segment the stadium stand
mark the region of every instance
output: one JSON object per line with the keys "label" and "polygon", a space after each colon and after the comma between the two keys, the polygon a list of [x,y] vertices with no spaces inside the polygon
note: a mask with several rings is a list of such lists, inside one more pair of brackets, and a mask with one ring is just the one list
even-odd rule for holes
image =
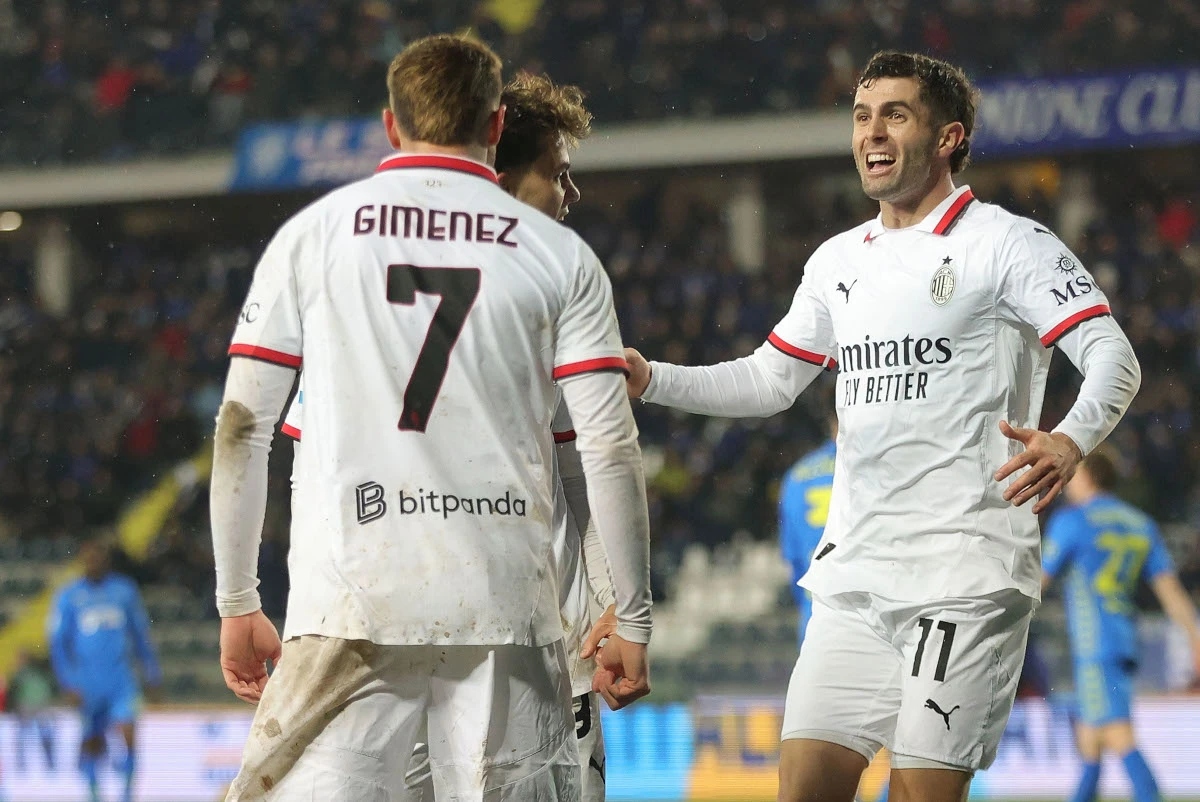
{"label": "stadium stand", "polygon": [[498,47],[510,68],[532,68],[584,87],[600,122],[772,112],[829,105],[840,99],[867,55],[883,47],[917,49],[954,60],[974,76],[1049,75],[1129,65],[1163,64],[1188,59],[1200,22],[1195,2],[1137,3],[1126,0],[908,3],[760,0],[731,4],[710,0],[664,2],[551,0],[526,4],[515,14],[502,3],[435,0],[262,0],[253,3],[150,0],[9,0],[0,4],[0,118],[7,136],[0,140],[0,163],[42,164],[166,154],[228,145],[245,122],[375,115],[382,97],[384,66],[405,42],[428,33],[472,28]]}

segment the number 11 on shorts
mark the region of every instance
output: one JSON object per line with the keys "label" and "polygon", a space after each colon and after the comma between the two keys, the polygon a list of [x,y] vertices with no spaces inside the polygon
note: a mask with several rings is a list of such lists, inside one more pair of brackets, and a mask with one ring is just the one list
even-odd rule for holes
{"label": "number 11 on shorts", "polygon": [[944,682],[957,625],[950,622],[940,621],[936,622],[928,618],[919,618],[918,624],[922,631],[921,636],[915,653],[911,676],[917,677],[920,672],[925,646],[930,633],[935,623],[942,636],[941,647],[933,679],[939,682]]}

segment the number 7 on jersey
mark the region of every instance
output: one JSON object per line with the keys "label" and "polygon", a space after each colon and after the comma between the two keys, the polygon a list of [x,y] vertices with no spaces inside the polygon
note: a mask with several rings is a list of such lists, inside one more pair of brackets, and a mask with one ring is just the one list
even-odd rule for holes
{"label": "number 7 on jersey", "polygon": [[404,405],[398,426],[399,430],[424,432],[447,371],[450,354],[459,337],[469,312],[479,293],[482,272],[477,268],[424,267],[402,264],[390,264],[386,279],[386,298],[393,304],[411,306],[415,304],[417,292],[439,296],[440,300],[419,353],[404,394]]}

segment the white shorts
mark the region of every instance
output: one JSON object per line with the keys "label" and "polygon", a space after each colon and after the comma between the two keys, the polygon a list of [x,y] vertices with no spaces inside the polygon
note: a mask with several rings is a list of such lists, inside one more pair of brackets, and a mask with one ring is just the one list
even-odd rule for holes
{"label": "white shorts", "polygon": [[882,746],[891,750],[893,768],[940,767],[974,771],[991,765],[1015,698],[1035,601],[1013,589],[976,598],[955,598],[919,603],[895,602],[858,592],[813,598],[813,611],[789,685],[782,734],[783,739],[808,738],[841,744],[870,760]]}
{"label": "white shorts", "polygon": [[[582,802],[605,802],[605,758],[598,693],[587,693],[573,698],[572,703],[582,780]],[[430,760],[426,743],[417,743],[408,772],[405,777],[405,791],[397,802],[434,802],[435,798]]]}
{"label": "white shorts", "polygon": [[281,663],[266,686],[244,751],[242,767],[227,796],[227,802],[262,800],[297,802],[394,802],[402,797],[415,743],[427,733],[431,775],[438,799],[460,802],[499,802],[503,801],[576,802],[580,799],[578,754],[568,709],[570,691],[562,642],[539,648],[516,646],[391,646],[304,635],[284,643]]}

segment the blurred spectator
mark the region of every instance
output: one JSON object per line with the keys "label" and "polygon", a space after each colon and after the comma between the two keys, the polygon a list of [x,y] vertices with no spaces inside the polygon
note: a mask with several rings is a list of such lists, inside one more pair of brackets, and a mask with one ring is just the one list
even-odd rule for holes
{"label": "blurred spectator", "polygon": [[584,87],[598,121],[725,115],[796,109],[844,101],[857,68],[878,48],[920,49],[958,62],[974,77],[1010,74],[1035,75],[1187,61],[1200,31],[1200,8],[1191,0],[1150,4],[1116,0],[1044,4],[1029,0],[989,3],[936,0],[920,2],[749,0],[736,4],[711,0],[544,0],[531,18],[501,3],[478,0],[256,0],[60,0],[13,4],[9,31],[0,33],[0,119],[7,120],[0,161],[38,163],[180,151],[205,145],[228,145],[242,122],[318,115],[373,114],[383,101],[385,66],[406,41],[431,33],[473,29],[496,46],[510,69],[530,68]]}
{"label": "blurred spectator", "polygon": [[48,665],[43,661],[35,661],[26,652],[18,656],[16,669],[9,682],[7,708],[16,715],[16,734],[14,746],[14,766],[16,773],[21,774],[29,770],[30,762],[28,752],[40,749],[46,768],[53,773],[56,761],[56,751],[50,707],[54,694],[54,680]]}

